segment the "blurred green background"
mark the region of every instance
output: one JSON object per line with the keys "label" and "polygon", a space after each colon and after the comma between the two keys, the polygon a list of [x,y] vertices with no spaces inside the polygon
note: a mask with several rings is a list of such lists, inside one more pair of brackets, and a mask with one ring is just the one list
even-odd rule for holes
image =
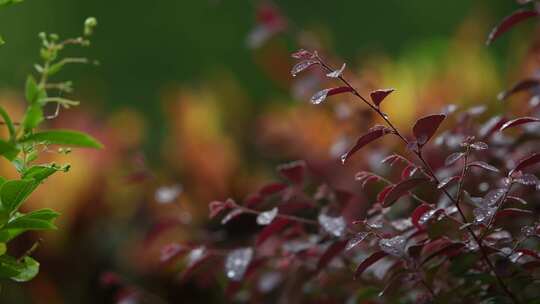
{"label": "blurred green background", "polygon": [[[255,1],[204,0],[200,1],[105,1],[101,0],[87,1],[53,0],[47,1],[30,1],[0,12],[2,30],[9,43],[1,50],[0,73],[0,87],[20,87],[37,56],[38,39],[35,34],[41,31],[77,34],[82,20],[88,16],[96,16],[100,23],[93,47],[88,52],[88,56],[102,62],[99,68],[75,67],[69,76],[83,89],[82,94],[99,97],[101,111],[107,113],[122,105],[132,106],[142,110],[151,122],[154,134],[148,139],[147,148],[154,147],[164,130],[160,123],[162,109],[157,105],[160,97],[160,89],[172,84],[197,84],[199,80],[211,77],[218,77],[223,69],[235,76],[256,103],[265,102],[277,94],[288,94],[269,81],[252,60],[252,50],[246,48],[246,36],[253,26]],[[511,1],[472,1],[468,0],[436,1],[423,0],[411,1],[392,0],[384,1],[352,1],[338,0],[331,3],[324,1],[275,1],[296,27],[323,32],[336,52],[344,58],[353,58],[367,52],[379,52],[397,57],[429,42],[443,41],[453,34],[466,17],[476,15],[493,23],[516,5]],[[438,52],[437,43],[427,43],[430,52]],[[505,49],[498,44],[496,53],[502,57]]]}
{"label": "blurred green background", "polygon": [[[311,33],[337,64],[347,61],[350,71],[360,76],[358,82],[378,86],[394,86],[399,90],[391,111],[401,127],[421,112],[437,110],[449,101],[465,105],[484,103],[497,108],[495,96],[525,70],[521,65],[528,46],[519,38],[532,30],[532,23],[524,24],[487,49],[485,40],[492,26],[518,6],[511,0],[490,1],[484,0],[292,1],[282,0],[274,2],[289,22],[289,31],[277,35],[258,49],[247,48],[246,38],[255,27],[257,1],[221,0],[196,0],[126,1],[27,0],[21,4],[0,11],[0,32],[8,43],[0,49],[0,100],[16,113],[22,105],[21,92],[26,76],[38,60],[39,32],[59,33],[62,37],[79,36],[85,17],[94,15],[99,21],[92,47],[82,51],[84,55],[101,63],[98,67],[70,66],[61,78],[75,81],[76,98],[83,102],[82,110],[63,111],[55,125],[88,131],[104,142],[107,148],[101,152],[76,151],[68,160],[74,166],[68,177],[56,176],[33,197],[27,208],[50,207],[61,211],[59,230],[45,234],[45,242],[37,253],[43,272],[29,284],[3,286],[5,303],[114,303],[111,296],[98,284],[103,273],[114,271],[136,286],[172,303],[177,299],[196,299],[210,303],[220,296],[218,291],[197,290],[192,284],[179,289],[177,277],[155,263],[161,245],[171,240],[192,240],[200,228],[208,227],[207,204],[213,199],[242,198],[266,181],[274,179],[273,165],[283,160],[305,159],[321,167],[335,168],[334,184],[350,186],[359,164],[344,172],[332,151],[344,133],[352,139],[366,122],[362,113],[349,125],[335,119],[328,107],[313,107],[305,102],[310,96],[292,97],[295,85],[288,72],[292,62],[287,54],[297,48],[294,32],[301,29]],[[159,186],[181,184],[184,190],[173,207],[156,204],[154,193]],[[155,243],[155,231],[169,230],[159,226],[177,214],[185,223]],[[27,248],[39,235],[21,239],[21,248]],[[141,184],[133,183],[145,175],[152,177]],[[0,162],[0,171],[10,167]]]}

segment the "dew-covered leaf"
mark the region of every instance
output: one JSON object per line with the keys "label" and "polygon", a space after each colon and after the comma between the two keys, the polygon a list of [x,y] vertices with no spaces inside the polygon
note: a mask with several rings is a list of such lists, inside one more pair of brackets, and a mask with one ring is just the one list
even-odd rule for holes
{"label": "dew-covered leaf", "polygon": [[363,261],[360,264],[356,269],[355,271],[354,278],[355,279],[359,278],[365,270],[378,261],[388,255],[386,252],[382,251],[377,251],[371,255]]}
{"label": "dew-covered leaf", "polygon": [[413,128],[413,132],[419,146],[423,146],[430,140],[446,117],[445,115],[441,114],[434,115],[429,115],[421,118],[417,120]]}
{"label": "dew-covered leaf", "polygon": [[345,250],[348,251],[356,247],[357,246],[369,236],[371,234],[368,232],[360,232],[356,234],[353,237],[349,239],[346,245]]}
{"label": "dew-covered leaf", "polygon": [[291,57],[295,59],[309,59],[313,58],[313,53],[304,49],[299,49],[299,50],[291,54]]}
{"label": "dew-covered leaf", "polygon": [[405,248],[407,241],[407,239],[403,236],[399,235],[391,238],[384,238],[379,240],[378,244],[380,249],[390,255],[392,255],[398,257],[403,257],[405,254]]}
{"label": "dew-covered leaf", "polygon": [[364,146],[381,137],[390,133],[391,133],[391,130],[385,127],[381,126],[377,126],[370,128],[367,133],[360,137],[352,148],[346,153],[342,156],[341,160],[343,163],[345,162]]}
{"label": "dew-covered leaf", "polygon": [[312,104],[319,104],[325,101],[327,97],[329,97],[335,95],[341,94],[354,91],[351,87],[345,86],[333,88],[328,89],[324,89],[318,92],[312,96],[310,100]]}
{"label": "dew-covered leaf", "polygon": [[423,177],[418,178],[412,178],[401,182],[393,187],[384,198],[383,206],[387,207],[391,205],[397,201],[401,197],[407,194],[407,193],[421,184],[428,181],[428,179]]}
{"label": "dew-covered leaf", "polygon": [[503,19],[501,23],[494,28],[489,35],[487,40],[487,44],[490,44],[501,35],[517,24],[526,20],[530,18],[538,16],[538,12],[534,10],[518,10]]}
{"label": "dew-covered leaf", "polygon": [[294,77],[295,77],[300,73],[304,71],[314,65],[318,64],[319,62],[318,60],[310,59],[306,59],[294,65],[291,71],[291,75]]}
{"label": "dew-covered leaf", "polygon": [[499,172],[499,169],[483,161],[473,161],[468,164],[468,167],[478,167],[489,171],[496,172],[496,173]]}
{"label": "dew-covered leaf", "polygon": [[482,205],[485,206],[495,206],[504,195],[506,193],[506,189],[502,188],[498,188],[488,192],[483,198],[482,201]]}
{"label": "dew-covered leaf", "polygon": [[462,152],[455,152],[451,154],[445,159],[445,165],[448,166],[452,165],[453,164],[466,155]]}
{"label": "dew-covered leaf", "polygon": [[379,107],[382,102],[387,97],[393,92],[396,90],[392,88],[388,88],[390,89],[382,89],[374,91],[370,93],[371,100],[372,100],[376,107]]}
{"label": "dew-covered leaf", "polygon": [[228,254],[225,260],[225,273],[228,278],[233,281],[241,281],[253,257],[254,253],[252,248],[240,248],[232,251]]}
{"label": "dew-covered leaf", "polygon": [[499,131],[501,131],[501,132],[507,129],[515,127],[522,125],[531,123],[536,122],[540,122],[540,119],[533,117],[522,117],[507,122],[500,127]]}
{"label": "dew-covered leaf", "polygon": [[318,217],[318,221],[322,228],[329,234],[335,237],[340,237],[344,235],[346,227],[346,223],[344,218],[341,216],[333,217],[328,215],[324,213],[320,213]]}
{"label": "dew-covered leaf", "polygon": [[478,151],[483,150],[487,150],[489,147],[486,143],[479,141],[477,141],[470,145],[471,148]]}

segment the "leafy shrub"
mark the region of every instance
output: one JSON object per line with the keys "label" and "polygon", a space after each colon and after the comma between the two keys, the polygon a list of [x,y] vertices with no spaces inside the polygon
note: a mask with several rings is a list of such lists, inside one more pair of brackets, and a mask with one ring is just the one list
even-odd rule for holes
{"label": "leafy shrub", "polygon": [[[25,213],[20,212],[21,204],[49,177],[57,172],[67,172],[70,168],[69,164],[42,163],[39,158],[41,154],[51,152],[50,146],[62,146],[56,152],[63,154],[71,153],[70,147],[101,148],[102,146],[97,140],[86,134],[68,130],[41,130],[41,126],[48,120],[53,119],[59,115],[61,109],[65,109],[78,105],[79,102],[61,96],[72,92],[72,83],[68,81],[51,81],[66,65],[74,63],[89,63],[86,58],[61,57],[63,49],[72,46],[86,46],[90,44],[89,38],[98,22],[93,18],[89,18],[84,22],[84,36],[63,40],[56,34],[39,33],[41,41],[40,53],[42,62],[34,66],[37,78],[32,75],[28,76],[25,89],[25,98],[28,104],[21,122],[14,122],[4,108],[0,106],[1,126],[7,129],[8,137],[0,140],[0,155],[11,162],[20,176],[18,179],[9,180],[0,175],[0,278],[9,279],[20,282],[29,280],[36,276],[39,270],[39,263],[30,256],[39,244],[35,244],[20,256],[12,256],[7,253],[10,241],[26,232],[55,229],[54,220],[60,215],[52,209],[43,209]],[[19,2],[21,0],[1,0],[0,7]],[[54,112],[49,114],[52,104]]]}
{"label": "leafy shrub", "polygon": [[[340,160],[345,165],[369,144],[388,136],[402,145],[381,160],[384,166],[376,172],[361,171],[355,177],[372,203],[368,208],[357,206],[361,200],[353,194],[328,186],[306,162],[298,161],[277,167],[282,181],[267,184],[240,203],[232,199],[210,202],[210,218],[219,218],[223,226],[248,217],[262,228],[238,244],[232,244],[226,238],[216,241],[210,238],[203,243],[187,244],[174,243],[163,248],[161,260],[168,263],[182,260],[184,279],[194,276],[209,282],[215,275],[214,269],[223,267],[227,282],[226,295],[250,302],[354,303],[372,299],[387,303],[535,303],[540,297],[538,278],[540,225],[536,202],[540,185],[537,177],[531,173],[540,161],[538,149],[540,81],[536,78],[525,79],[498,96],[502,101],[519,92],[528,92],[532,99],[524,114],[512,119],[509,114],[487,117],[484,105],[462,110],[451,104],[441,112],[420,118],[405,132],[397,128],[383,109],[391,105],[387,98],[396,94],[393,89],[381,89],[364,96],[346,76],[346,64],[336,69],[315,51],[301,50],[291,55],[297,62],[290,73],[294,76],[314,70],[339,84],[313,94],[310,102],[320,105],[333,95],[352,94],[385,124],[376,125],[363,134]],[[523,4],[535,2],[536,8],[519,10],[503,20],[488,37],[488,45],[519,22],[540,15],[536,1],[519,1]]]}

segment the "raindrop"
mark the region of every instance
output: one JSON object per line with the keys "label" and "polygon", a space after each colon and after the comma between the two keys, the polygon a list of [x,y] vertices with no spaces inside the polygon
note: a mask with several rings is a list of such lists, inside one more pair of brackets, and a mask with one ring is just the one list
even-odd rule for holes
{"label": "raindrop", "polygon": [[158,203],[162,204],[166,204],[174,202],[181,193],[182,193],[183,189],[181,185],[173,185],[171,186],[162,186],[157,189],[155,193],[155,199]]}
{"label": "raindrop", "polygon": [[368,237],[370,233],[366,232],[359,232],[352,238],[347,242],[345,250],[348,251],[354,248],[355,247]]}
{"label": "raindrop", "polygon": [[474,218],[475,223],[479,224],[483,224],[488,225],[491,220],[497,209],[498,208],[486,207],[481,207],[473,210]]}
{"label": "raindrop", "polygon": [[348,156],[348,153],[345,153],[340,156],[340,160],[342,164],[345,164]]}
{"label": "raindrop", "polygon": [[437,211],[438,210],[433,209],[423,213],[418,222],[421,225],[425,225],[433,216]]}
{"label": "raindrop", "polygon": [[323,229],[328,233],[336,237],[340,237],[343,236],[345,231],[346,225],[344,218],[340,216],[338,217],[331,217],[323,213],[322,213],[318,216],[318,220]]}
{"label": "raindrop", "polygon": [[383,228],[383,219],[382,215],[377,215],[379,216],[375,216],[369,219],[366,223],[367,226],[372,229],[379,229]]}
{"label": "raindrop", "polygon": [[241,281],[252,259],[253,255],[253,248],[242,248],[238,249],[232,251],[227,255],[225,263],[225,269],[226,275],[230,280],[235,281]]}
{"label": "raindrop", "polygon": [[495,206],[498,202],[503,196],[506,192],[506,189],[500,188],[489,191],[484,197],[483,200],[484,205],[490,206]]}
{"label": "raindrop", "polygon": [[311,103],[314,104],[319,104],[323,102],[326,98],[328,94],[330,91],[330,89],[325,89],[318,92],[314,95],[311,98]]}
{"label": "raindrop", "polygon": [[269,225],[276,217],[278,213],[278,208],[276,207],[268,211],[260,213],[257,217],[256,220],[257,224],[262,225]]}
{"label": "raindrop", "polygon": [[190,252],[187,258],[187,264],[190,266],[194,265],[196,263],[203,258],[205,253],[206,253],[206,248],[204,247],[197,247]]}
{"label": "raindrop", "polygon": [[405,255],[406,238],[400,235],[397,236],[392,238],[383,239],[379,240],[379,245],[380,249],[389,254],[392,255],[400,257]]}
{"label": "raindrop", "polygon": [[529,237],[534,236],[536,235],[535,231],[535,227],[533,226],[524,226],[521,230],[521,232],[524,236]]}
{"label": "raindrop", "polygon": [[523,256],[523,253],[521,252],[513,252],[515,253],[511,254],[509,258],[512,263],[517,263],[519,259]]}
{"label": "raindrop", "polygon": [[531,174],[524,174],[519,177],[514,179],[514,181],[520,184],[528,186],[536,186],[538,183],[538,179],[535,175]]}

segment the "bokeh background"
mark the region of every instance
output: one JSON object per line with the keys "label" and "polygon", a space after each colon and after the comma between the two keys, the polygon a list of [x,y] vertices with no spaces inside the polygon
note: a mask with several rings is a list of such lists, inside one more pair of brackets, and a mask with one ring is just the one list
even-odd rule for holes
{"label": "bokeh background", "polygon": [[[54,176],[26,205],[27,210],[46,206],[62,211],[58,231],[21,237],[17,244],[23,249],[40,237],[45,241],[36,254],[42,265],[42,271],[36,279],[26,284],[2,284],[1,303],[113,303],[123,297],[106,285],[117,277],[149,295],[149,303],[219,302],[221,290],[202,290],[180,281],[174,269],[159,264],[159,248],[172,239],[194,240],[201,232],[215,227],[207,220],[208,201],[230,197],[240,200],[264,182],[275,178],[275,164],[303,158],[314,168],[334,169],[327,182],[346,188],[353,188],[353,175],[370,159],[361,156],[349,170],[339,166],[339,155],[358,134],[352,131],[366,124],[364,111],[350,100],[337,98],[331,105],[315,107],[306,101],[323,84],[308,77],[292,80],[289,73],[292,62],[288,54],[300,46],[317,47],[337,66],[345,61],[355,82],[363,90],[382,87],[396,87],[389,113],[403,127],[420,114],[441,109],[445,104],[452,103],[465,107],[483,104],[496,112],[502,108],[495,95],[527,72],[528,45],[523,37],[535,30],[532,23],[524,24],[489,48],[484,43],[490,28],[517,6],[513,0],[405,1],[275,1],[271,7],[279,11],[285,23],[268,32],[264,11],[267,2],[211,0],[189,1],[109,1],[30,0],[0,12],[0,29],[7,43],[0,51],[0,103],[19,118],[25,103],[21,93],[25,78],[38,58],[38,33],[44,31],[69,36],[78,35],[86,16],[96,16],[99,22],[92,47],[84,50],[83,55],[100,62],[99,66],[72,66],[61,77],[75,82],[75,97],[84,103],[79,108],[62,112],[60,118],[49,123],[51,127],[66,127],[88,131],[104,142],[107,148],[102,151],[77,151],[67,157],[49,156],[59,161],[72,163],[70,174]],[[179,195],[170,203],[160,203],[156,195],[164,186],[179,190]],[[14,174],[7,163],[0,160],[2,175]]]}

